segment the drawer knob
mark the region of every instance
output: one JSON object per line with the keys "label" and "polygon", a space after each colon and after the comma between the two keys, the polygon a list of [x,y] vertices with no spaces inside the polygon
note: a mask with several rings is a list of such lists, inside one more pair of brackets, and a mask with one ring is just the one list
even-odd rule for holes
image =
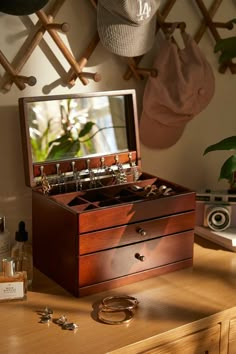
{"label": "drawer knob", "polygon": [[142,236],[146,236],[147,234],[147,232],[142,228],[140,228],[136,231]]}
{"label": "drawer knob", "polygon": [[142,262],[145,261],[145,256],[138,253],[136,253],[135,255],[135,259],[136,258]]}

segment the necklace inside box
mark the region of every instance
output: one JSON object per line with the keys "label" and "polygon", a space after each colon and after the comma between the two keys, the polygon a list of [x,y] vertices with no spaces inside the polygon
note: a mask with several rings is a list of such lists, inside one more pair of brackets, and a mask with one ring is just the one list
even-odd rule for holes
{"label": "necklace inside box", "polygon": [[192,265],[195,194],[187,188],[142,171],[135,90],[122,90],[81,94],[19,98],[19,103],[26,185],[32,187],[32,233],[34,266],[53,279],[76,296],[80,296],[122,285],[166,272]]}

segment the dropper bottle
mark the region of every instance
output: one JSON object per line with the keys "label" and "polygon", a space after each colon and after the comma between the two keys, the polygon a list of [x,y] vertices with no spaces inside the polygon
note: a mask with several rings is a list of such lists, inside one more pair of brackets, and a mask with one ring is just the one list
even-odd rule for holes
{"label": "dropper bottle", "polygon": [[28,285],[32,285],[33,273],[32,251],[32,247],[31,244],[28,239],[28,233],[25,228],[25,224],[23,220],[19,222],[18,230],[15,234],[15,243],[12,248],[11,251],[11,256],[14,260],[15,264],[15,270],[18,271],[26,271],[27,273],[27,277]]}

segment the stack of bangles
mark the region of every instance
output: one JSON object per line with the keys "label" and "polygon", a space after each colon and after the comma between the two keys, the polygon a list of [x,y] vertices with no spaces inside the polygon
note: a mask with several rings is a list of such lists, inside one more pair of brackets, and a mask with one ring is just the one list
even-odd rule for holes
{"label": "stack of bangles", "polygon": [[[133,318],[135,310],[139,304],[138,300],[134,297],[125,295],[115,296],[106,297],[100,302],[98,309],[98,318],[101,322],[112,325],[119,324],[126,324],[130,322]],[[120,314],[123,314],[121,318],[120,319]]]}

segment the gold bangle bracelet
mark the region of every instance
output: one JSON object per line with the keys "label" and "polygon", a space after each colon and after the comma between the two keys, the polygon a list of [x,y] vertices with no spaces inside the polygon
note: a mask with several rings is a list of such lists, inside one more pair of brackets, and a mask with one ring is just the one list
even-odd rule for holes
{"label": "gold bangle bracelet", "polygon": [[[125,295],[124,296],[120,295],[122,296],[112,296],[104,298],[101,303],[103,307],[112,310],[119,310],[117,311],[131,310],[135,309],[138,305],[139,304],[138,300],[134,297]],[[128,305],[117,304],[117,302],[127,302]]]}
{"label": "gold bangle bracelet", "polygon": [[[99,308],[97,315],[98,315],[98,319],[102,322],[106,324],[114,325],[125,324],[129,323],[133,318],[133,312],[127,309],[123,310],[119,310],[113,311],[108,309],[108,311],[102,307]],[[111,320],[103,317],[102,314],[103,313],[116,313],[119,312],[124,312],[125,314],[125,315],[124,319],[120,320]]]}

